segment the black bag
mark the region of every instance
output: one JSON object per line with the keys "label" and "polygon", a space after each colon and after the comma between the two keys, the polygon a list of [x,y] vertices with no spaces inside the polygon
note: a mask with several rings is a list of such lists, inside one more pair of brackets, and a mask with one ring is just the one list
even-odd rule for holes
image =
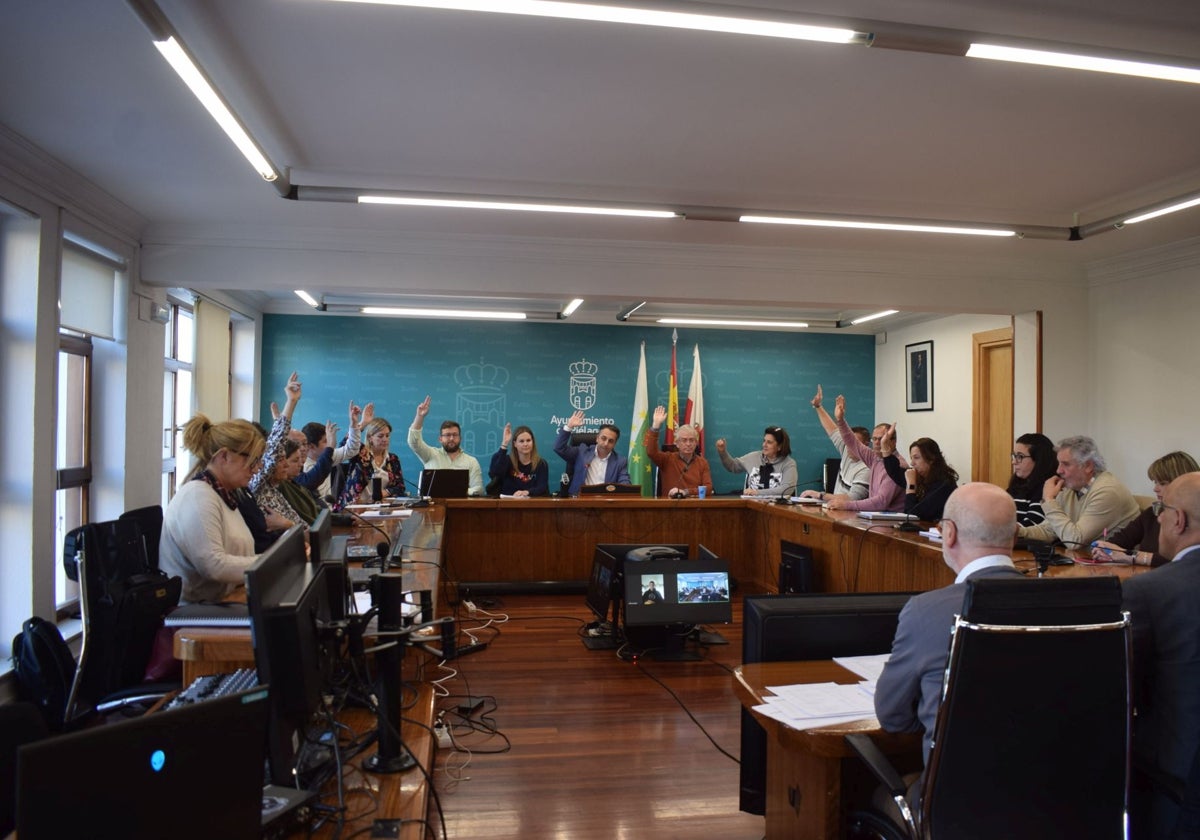
{"label": "black bag", "polygon": [[146,666],[163,616],[178,604],[182,584],[180,578],[168,576],[150,565],[141,523],[130,518],[112,521],[86,524],[69,532],[64,541],[64,566],[67,576],[76,582],[79,578],[78,553],[85,552],[87,574],[89,621],[85,629],[89,641],[86,661],[82,672],[78,700],[84,707],[100,702],[105,696],[143,681]]}
{"label": "black bag", "polygon": [[56,624],[36,616],[24,621],[21,633],[14,637],[12,661],[16,678],[18,697],[36,705],[51,731],[62,731],[64,724],[65,711],[76,669],[76,663]]}

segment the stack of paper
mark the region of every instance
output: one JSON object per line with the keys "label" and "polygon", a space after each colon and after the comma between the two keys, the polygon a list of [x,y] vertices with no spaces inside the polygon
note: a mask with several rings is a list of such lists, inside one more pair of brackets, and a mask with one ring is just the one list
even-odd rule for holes
{"label": "stack of paper", "polygon": [[844,685],[831,683],[768,687],[774,696],[767,697],[765,703],[754,708],[755,711],[782,722],[795,729],[807,729],[870,718],[874,716],[874,705],[872,696],[862,684]]}

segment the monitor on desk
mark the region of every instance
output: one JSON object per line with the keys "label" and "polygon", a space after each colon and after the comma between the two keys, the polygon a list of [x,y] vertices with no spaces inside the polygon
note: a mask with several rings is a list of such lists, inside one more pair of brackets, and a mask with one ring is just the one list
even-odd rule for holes
{"label": "monitor on desk", "polygon": [[284,533],[245,573],[247,603],[250,614],[255,663],[260,682],[270,684],[271,717],[268,735],[268,756],[272,783],[286,786],[307,785],[309,773],[295,773],[302,747],[307,741],[310,721],[322,707],[322,693],[329,684],[337,652],[334,640],[323,632],[333,617],[325,566],[306,563],[303,531],[298,525]]}
{"label": "monitor on desk", "polygon": [[[891,650],[900,611],[915,592],[898,593],[826,593],[748,596],[743,600],[743,663],[782,661],[827,660],[839,656],[882,654]],[[743,708],[741,729],[740,810],[764,815],[766,800],[766,733],[749,712]]]}
{"label": "monitor on desk", "polygon": [[343,620],[349,611],[348,595],[351,591],[348,582],[346,556],[348,544],[351,539],[349,535],[333,536],[331,512],[328,508],[322,508],[309,527],[309,561],[315,565],[323,565],[327,567],[325,576],[329,592],[332,620]]}
{"label": "monitor on desk", "polygon": [[169,837],[184,840],[219,837],[231,840],[255,840],[262,836],[262,771],[269,705],[265,688],[248,691],[22,745],[17,756],[17,833],[23,839],[78,837]]}
{"label": "monitor on desk", "polygon": [[[611,609],[611,620],[614,630],[620,626],[621,604],[624,590],[623,577],[626,557],[632,552],[653,546],[644,543],[632,544],[621,544],[601,543],[595,545],[592,570],[587,590],[586,603],[601,621],[607,621]],[[686,558],[689,549],[688,544],[667,544],[660,546]]]}

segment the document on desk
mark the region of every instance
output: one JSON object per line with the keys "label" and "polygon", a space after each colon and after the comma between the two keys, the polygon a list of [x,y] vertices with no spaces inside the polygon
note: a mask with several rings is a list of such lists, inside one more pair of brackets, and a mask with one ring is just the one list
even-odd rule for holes
{"label": "document on desk", "polygon": [[890,656],[890,652],[885,654],[856,656],[834,657],[832,661],[858,675],[872,685],[872,695],[873,693],[873,686],[877,681],[883,670],[885,664]]}
{"label": "document on desk", "polygon": [[874,703],[870,695],[864,691],[860,685],[843,685],[831,683],[767,686],[774,696],[766,697],[763,705],[754,707],[754,711],[780,721],[795,729],[808,729],[874,717]]}
{"label": "document on desk", "polygon": [[381,509],[367,510],[363,511],[360,515],[365,519],[395,519],[409,517],[413,513],[412,509],[402,508],[379,508]]}

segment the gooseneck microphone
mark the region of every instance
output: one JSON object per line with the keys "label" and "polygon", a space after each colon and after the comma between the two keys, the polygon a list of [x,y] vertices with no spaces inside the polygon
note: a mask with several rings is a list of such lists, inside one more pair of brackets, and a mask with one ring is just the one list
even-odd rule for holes
{"label": "gooseneck microphone", "polygon": [[[383,541],[377,544],[376,548],[386,571],[386,558],[391,554],[391,538],[385,530],[348,507],[344,507],[343,511],[357,521],[375,530],[383,537]],[[326,495],[325,501],[332,504],[335,498],[331,495]],[[369,561],[363,566],[374,565],[374,561]]]}

